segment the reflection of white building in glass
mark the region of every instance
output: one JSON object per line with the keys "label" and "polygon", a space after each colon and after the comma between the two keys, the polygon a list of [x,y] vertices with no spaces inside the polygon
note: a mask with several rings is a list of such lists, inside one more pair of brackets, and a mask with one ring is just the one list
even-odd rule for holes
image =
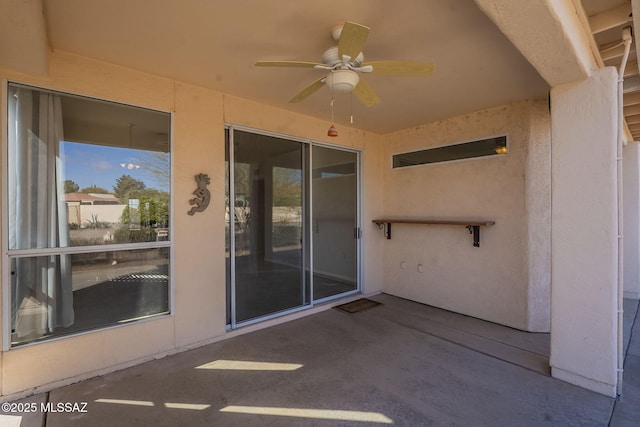
{"label": "reflection of white building in glass", "polygon": [[69,224],[76,224],[82,228],[86,227],[90,221],[99,221],[112,224],[119,223],[123,211],[126,205],[120,203],[118,199],[113,194],[83,193],[67,193],[65,196],[65,202],[67,206]]}

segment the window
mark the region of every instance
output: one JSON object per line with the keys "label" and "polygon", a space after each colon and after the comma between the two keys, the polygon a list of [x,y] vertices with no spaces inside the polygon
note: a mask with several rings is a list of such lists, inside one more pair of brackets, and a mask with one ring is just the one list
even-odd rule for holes
{"label": "window", "polygon": [[4,259],[4,271],[9,271],[10,283],[5,286],[5,296],[10,301],[11,317],[10,345],[15,346],[50,338],[124,323],[169,313],[170,205],[170,115],[166,113],[43,90],[9,83],[8,94],[7,195],[7,228],[4,233],[9,254]]}
{"label": "window", "polygon": [[500,137],[491,138],[469,142],[404,153],[392,155],[392,167],[395,168],[443,162],[489,156],[502,155],[507,153],[507,136],[498,136]]}

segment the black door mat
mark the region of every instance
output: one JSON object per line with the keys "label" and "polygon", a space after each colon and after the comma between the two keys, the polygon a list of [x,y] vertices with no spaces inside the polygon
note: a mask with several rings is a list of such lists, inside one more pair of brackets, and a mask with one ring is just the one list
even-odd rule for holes
{"label": "black door mat", "polygon": [[366,298],[362,298],[348,303],[343,304],[333,307],[334,308],[351,314],[363,311],[382,304],[382,303],[377,302]]}

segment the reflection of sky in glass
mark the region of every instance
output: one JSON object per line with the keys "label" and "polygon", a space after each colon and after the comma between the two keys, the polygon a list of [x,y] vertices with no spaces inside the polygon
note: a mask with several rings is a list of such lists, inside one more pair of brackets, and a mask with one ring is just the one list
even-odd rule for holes
{"label": "reflection of sky in glass", "polygon": [[[158,182],[157,177],[146,167],[149,163],[153,153],[147,151],[128,148],[113,147],[62,141],[60,145],[60,156],[63,160],[64,168],[62,180],[73,180],[81,189],[93,186],[100,187],[112,192],[118,178],[125,174],[145,183],[146,188],[153,188],[163,191],[169,191],[169,181],[167,176],[162,182]],[[166,153],[167,165],[169,153]]]}

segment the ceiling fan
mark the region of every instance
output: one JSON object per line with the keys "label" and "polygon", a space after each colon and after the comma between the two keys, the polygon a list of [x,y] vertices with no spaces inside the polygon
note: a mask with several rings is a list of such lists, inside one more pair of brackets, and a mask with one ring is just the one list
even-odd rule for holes
{"label": "ceiling fan", "polygon": [[364,62],[363,49],[368,37],[370,28],[354,22],[345,22],[344,24],[336,27],[332,30],[332,38],[338,42],[338,46],[332,47],[325,51],[321,59],[322,63],[299,61],[262,61],[256,62],[255,66],[270,67],[288,67],[311,68],[328,72],[329,73],[309,85],[293,97],[289,102],[294,103],[302,101],[326,84],[334,92],[352,93],[366,106],[372,106],[377,104],[381,101],[371,86],[359,76],[359,73],[368,73],[392,76],[428,76],[432,74],[435,68],[433,63],[414,61],[384,60],[382,61]]}

